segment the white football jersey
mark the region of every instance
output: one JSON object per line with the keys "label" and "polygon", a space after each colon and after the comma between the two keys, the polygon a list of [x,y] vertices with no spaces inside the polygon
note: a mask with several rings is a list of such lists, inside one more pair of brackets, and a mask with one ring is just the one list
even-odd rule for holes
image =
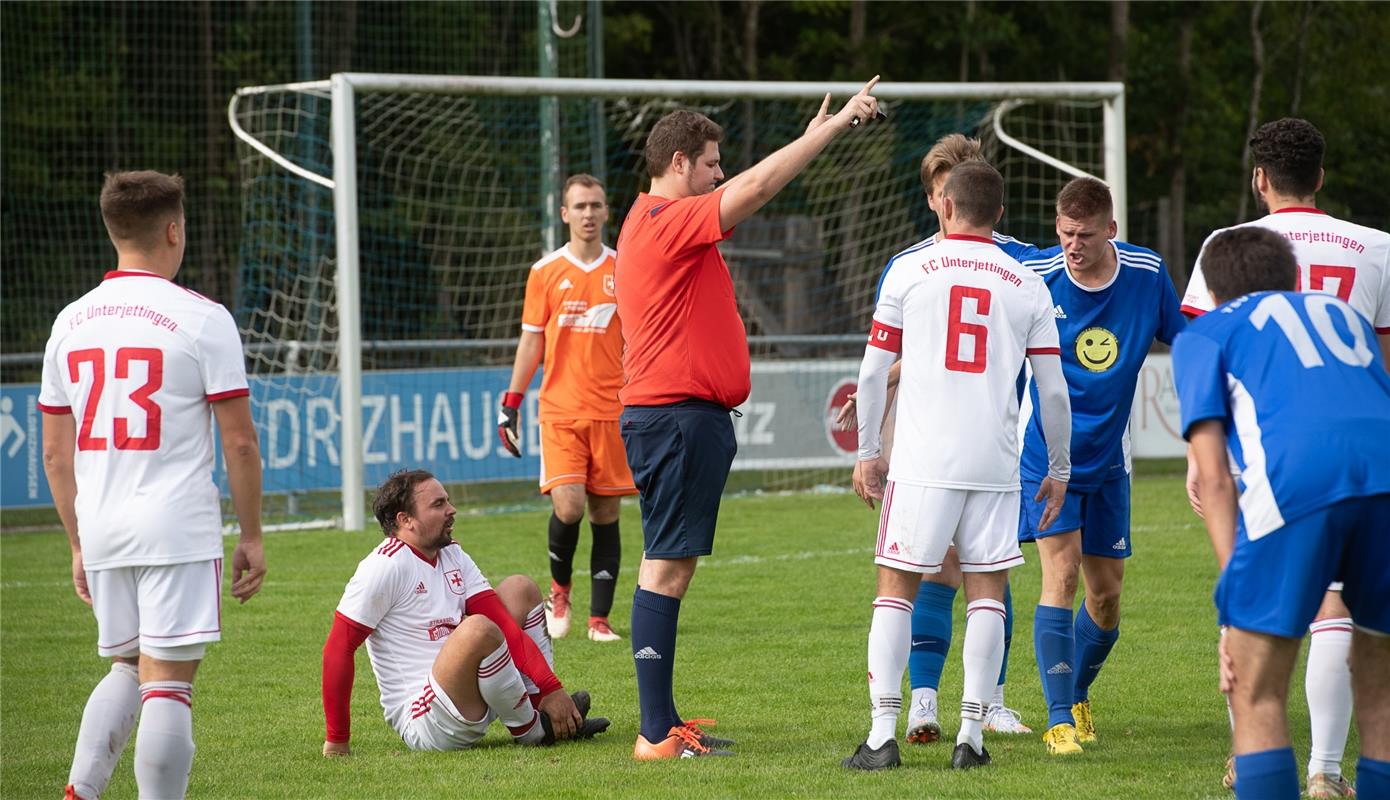
{"label": "white football jersey", "polygon": [[1042,279],[1005,253],[991,239],[951,234],[937,245],[900,257],[884,280],[874,316],[875,328],[900,329],[902,362],[898,391],[895,441],[889,477],[899,483],[945,488],[996,491],[1019,491],[1018,378],[1027,354],[1061,354],[1051,295]]}
{"label": "white football jersey", "polygon": [[379,689],[381,703],[388,723],[400,733],[409,719],[410,700],[419,694],[435,660],[450,633],[463,622],[467,598],[492,588],[473,561],[456,543],[440,550],[433,564],[399,538],[389,538],[361,561],[347,586],[336,611],[373,631],[365,642]]}
{"label": "white football jersey", "polygon": [[[1299,265],[1297,290],[1335,294],[1367,318],[1379,334],[1390,334],[1390,234],[1333,217],[1319,210],[1310,208],[1286,208],[1259,219],[1233,227],[1258,226],[1278,232],[1290,242]],[[1214,306],[1205,281],[1200,253],[1182,301],[1182,312],[1195,316],[1211,310]],[[1213,232],[1207,240],[1222,232],[1228,228]]]}
{"label": "white football jersey", "polygon": [[75,458],[76,513],[86,569],[183,563],[223,557],[220,495],[213,479],[214,448],[211,401],[249,395],[241,342],[234,320],[224,307],[153,273],[127,270],[109,272],[102,283],[59,313],[46,347],[38,406],[47,414],[74,414],[77,431]]}

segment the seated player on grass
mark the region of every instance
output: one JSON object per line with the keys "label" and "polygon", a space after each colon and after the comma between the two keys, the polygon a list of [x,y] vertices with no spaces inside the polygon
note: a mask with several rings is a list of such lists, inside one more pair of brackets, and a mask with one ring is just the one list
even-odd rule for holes
{"label": "seated player on grass", "polygon": [[[1355,712],[1362,740],[1357,770],[1358,793],[1365,798],[1390,798],[1390,527],[1390,384],[1371,324],[1347,303],[1327,293],[1296,293],[1297,262],[1289,244],[1279,233],[1256,226],[1223,231],[1208,241],[1203,252],[1206,284],[1217,307],[1193,322],[1174,342],[1173,361],[1184,435],[1190,443],[1203,514],[1222,572],[1215,594],[1219,622],[1226,627],[1220,658],[1221,689],[1230,697],[1237,798],[1298,798],[1300,787],[1287,721],[1288,689],[1299,646],[1332,581],[1343,581],[1342,595],[1354,625],[1350,660]],[[1229,470],[1231,462],[1239,470],[1239,489]]]}
{"label": "seated player on grass", "polygon": [[388,539],[361,561],[340,602],[323,655],[322,692],[327,731],[322,753],[330,757],[350,754],[349,710],[357,648],[366,643],[386,719],[412,750],[466,749],[483,737],[492,719],[500,719],[518,744],[552,744],[558,739],[590,737],[608,728],[608,719],[588,717],[588,692],[566,693],[552,669],[553,654],[538,586],[530,578],[517,575],[504,579],[495,592],[472,560],[451,537],[455,511],[442,484],[424,469],[396,472],[377,491],[373,510]]}

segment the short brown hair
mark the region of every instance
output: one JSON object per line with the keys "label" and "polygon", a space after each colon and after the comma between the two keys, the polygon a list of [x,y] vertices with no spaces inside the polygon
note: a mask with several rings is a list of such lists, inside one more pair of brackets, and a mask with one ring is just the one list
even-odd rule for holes
{"label": "short brown hair", "polygon": [[1092,218],[1102,214],[1106,216],[1106,222],[1113,218],[1113,201],[1109,188],[1104,182],[1092,177],[1078,177],[1068,182],[1059,192],[1056,199],[1056,212],[1058,216],[1079,220]]}
{"label": "short brown hair", "polygon": [[1260,291],[1295,291],[1298,266],[1292,247],[1283,236],[1271,230],[1255,226],[1246,226],[1225,230],[1215,235],[1203,248],[1200,259],[1207,286],[1219,304],[1250,293]]}
{"label": "short brown hair", "polygon": [[1262,125],[1249,140],[1254,166],[1263,169],[1274,190],[1283,196],[1307,197],[1317,192],[1325,148],[1325,141],[1318,129],[1306,120],[1295,118],[1284,118]]}
{"label": "short brown hair", "polygon": [[966,224],[978,226],[993,226],[997,220],[1003,204],[1004,183],[1001,174],[991,165],[983,161],[967,161],[952,168],[943,189],[943,195],[950,198],[955,205],[958,214]]}
{"label": "short brown hair", "polygon": [[582,186],[588,188],[597,188],[606,192],[604,185],[599,179],[589,174],[583,173],[579,173],[570,176],[566,181],[563,187],[561,196],[562,206],[567,205],[568,199],[568,193],[573,186]]}
{"label": "short brown hair", "polygon": [[703,153],[708,142],[722,142],[724,133],[721,127],[703,114],[688,110],[682,109],[668,113],[655,124],[647,139],[643,153],[649,177],[658,178],[664,175],[675,153],[680,152],[693,161]]}
{"label": "short brown hair", "polygon": [[414,516],[416,512],[414,498],[418,485],[434,478],[433,474],[425,470],[400,470],[392,474],[378,487],[373,502],[373,512],[385,535],[395,537],[397,529],[397,515],[402,512]]}
{"label": "short brown hair", "polygon": [[181,213],[183,208],[184,184],[183,178],[177,174],[169,175],[153,171],[107,172],[100,197],[100,208],[108,233],[113,240],[131,243],[144,249],[155,246],[164,227]]}
{"label": "short brown hair", "polygon": [[986,161],[983,155],[981,141],[958,133],[953,133],[940,137],[923,158],[920,169],[920,178],[924,191],[930,196],[936,177],[967,161]]}

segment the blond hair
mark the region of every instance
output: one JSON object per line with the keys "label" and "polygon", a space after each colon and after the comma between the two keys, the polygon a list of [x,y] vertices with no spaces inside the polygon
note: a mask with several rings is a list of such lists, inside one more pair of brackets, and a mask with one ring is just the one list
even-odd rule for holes
{"label": "blond hair", "polygon": [[930,195],[937,178],[959,164],[969,161],[986,161],[982,152],[982,145],[979,139],[971,138],[959,133],[952,133],[939,138],[924,157],[921,163],[920,172],[921,181],[925,192]]}

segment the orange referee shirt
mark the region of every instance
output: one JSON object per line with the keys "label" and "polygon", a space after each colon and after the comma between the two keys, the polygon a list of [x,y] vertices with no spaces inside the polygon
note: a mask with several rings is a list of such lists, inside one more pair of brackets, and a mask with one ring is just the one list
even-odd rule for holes
{"label": "orange referee shirt", "polygon": [[623,384],[622,355],[623,351],[622,326],[616,313],[615,286],[616,253],[606,245],[597,260],[587,264],[571,253],[566,245],[536,261],[528,277],[522,317],[522,330],[544,334],[545,346],[538,418],[542,420],[618,420],[622,409],[617,395]]}
{"label": "orange referee shirt", "polygon": [[731,275],[716,245],[733,233],[719,228],[720,190],[675,201],[641,192],[627,215],[618,240],[617,277],[617,305],[627,346],[622,363],[628,379],[619,396],[623,405],[659,405],[701,398],[731,409],[745,401],[750,393],[750,362],[746,331],[736,304]]}

